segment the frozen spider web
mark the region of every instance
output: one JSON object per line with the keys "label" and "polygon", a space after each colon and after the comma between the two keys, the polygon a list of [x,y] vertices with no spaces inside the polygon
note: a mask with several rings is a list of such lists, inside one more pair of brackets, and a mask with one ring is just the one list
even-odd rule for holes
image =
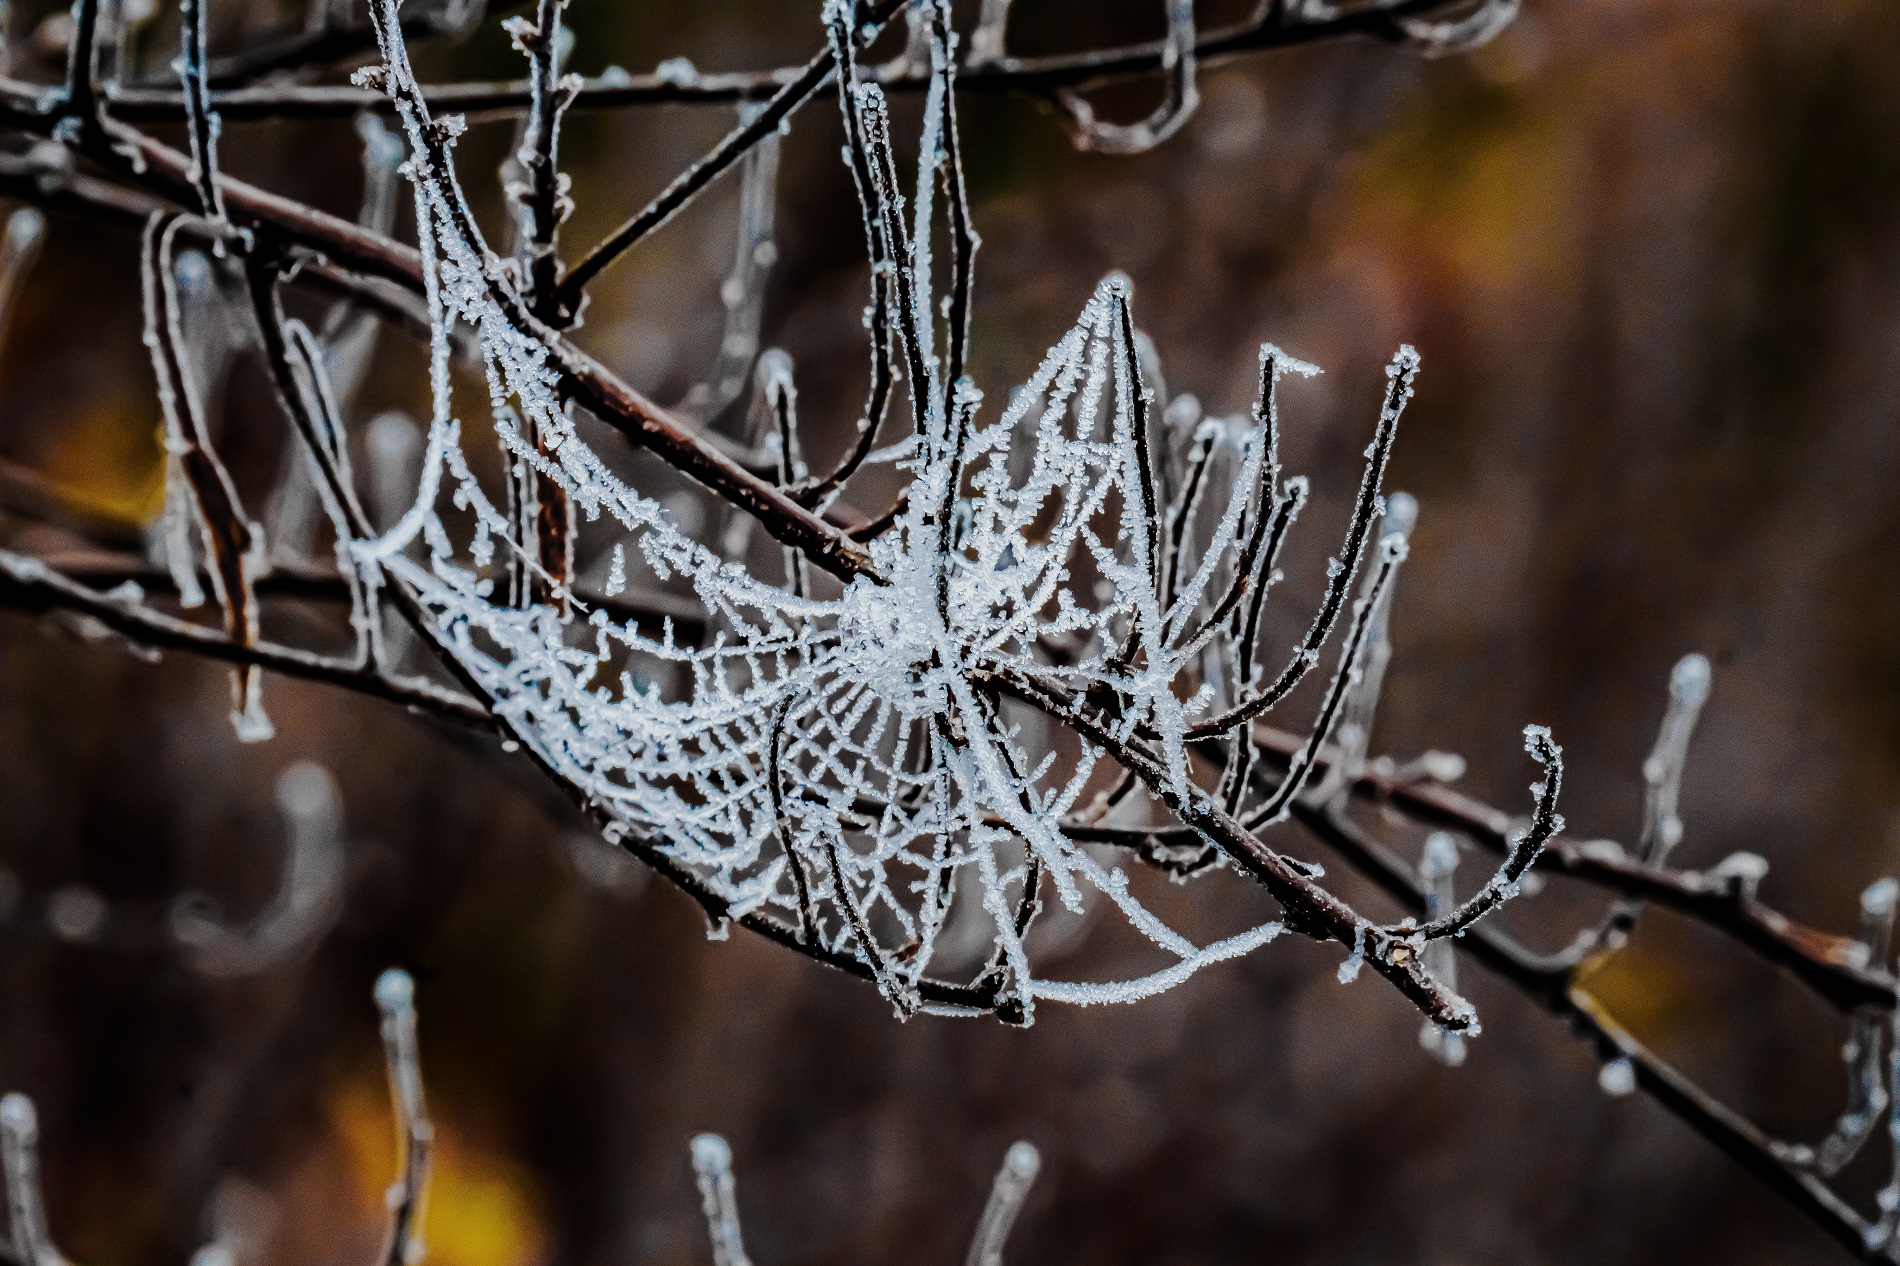
{"label": "frozen spider web", "polygon": [[[926,426],[905,463],[914,482],[897,526],[867,545],[876,572],[823,599],[763,579],[685,535],[662,506],[619,478],[573,427],[545,341],[525,327],[510,279],[483,242],[448,166],[457,122],[424,116],[399,43],[385,50],[412,157],[417,220],[433,329],[433,418],[415,503],[391,530],[348,551],[369,586],[385,571],[418,595],[434,637],[485,696],[508,731],[606,818],[608,835],[630,836],[691,873],[737,917],[762,911],[833,954],[862,960],[899,1013],[914,1011],[953,901],[977,901],[993,926],[993,955],[984,975],[1027,1016],[1036,997],[1095,1003],[1140,998],[1277,935],[1273,922],[1205,947],[1189,942],[1136,899],[1122,870],[1105,866],[1061,829],[1093,773],[1098,754],[1084,743],[1062,753],[1009,724],[989,681],[1036,680],[1065,695],[1095,680],[1117,688],[1123,733],[1158,736],[1171,784],[1189,794],[1183,730],[1213,701],[1207,686],[1183,701],[1173,688],[1214,634],[1188,626],[1243,524],[1266,451],[1264,427],[1243,440],[1244,468],[1198,568],[1162,608],[1137,374],[1128,355],[1126,281],[1109,278],[996,422],[980,426],[981,395],[965,382],[946,396],[932,381]],[[491,570],[498,552],[519,548],[469,468],[450,385],[449,338],[457,321],[479,334],[495,433],[510,455],[563,488],[584,516],[618,531],[617,569],[641,561],[656,579],[689,582],[716,632],[701,646],[590,611],[567,622],[554,605],[508,606],[496,600]],[[1038,980],[1023,938],[1043,886],[1069,911],[1105,899],[1175,963],[1139,980],[1088,984]],[[1086,649],[1056,665],[1038,648],[1052,637]]]}

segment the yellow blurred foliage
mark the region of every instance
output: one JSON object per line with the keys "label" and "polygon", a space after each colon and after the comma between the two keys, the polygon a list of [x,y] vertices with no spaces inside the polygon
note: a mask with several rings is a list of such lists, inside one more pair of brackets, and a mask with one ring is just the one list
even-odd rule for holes
{"label": "yellow blurred foliage", "polygon": [[1690,1001],[1679,973],[1659,957],[1625,950],[1599,957],[1581,976],[1578,983],[1606,1006],[1626,1028],[1651,1044],[1665,1039],[1691,1021]]}
{"label": "yellow blurred foliage", "polygon": [[133,410],[116,407],[112,401],[102,401],[72,420],[45,455],[46,474],[72,502],[90,511],[138,526],[150,522],[162,509],[164,493],[163,445],[159,429],[152,424],[148,405]]}
{"label": "yellow blurred foliage", "polygon": [[1389,254],[1412,262],[1414,271],[1458,278],[1458,286],[1505,292],[1523,284],[1559,285],[1576,268],[1575,207],[1580,203],[1573,139],[1562,134],[1560,114],[1524,105],[1511,90],[1473,78],[1462,90],[1445,93],[1374,145],[1358,175],[1350,201],[1356,230],[1347,240],[1383,242]]}

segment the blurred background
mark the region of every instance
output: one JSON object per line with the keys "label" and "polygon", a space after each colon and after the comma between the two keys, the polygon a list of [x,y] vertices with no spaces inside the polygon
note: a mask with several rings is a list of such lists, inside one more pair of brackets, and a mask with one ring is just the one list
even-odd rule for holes
{"label": "blurred background", "polygon": [[[441,1143],[423,1238],[439,1266],[710,1262],[686,1140],[713,1129],[732,1141],[748,1247],[759,1264],[960,1261],[1004,1149],[1027,1137],[1046,1159],[1008,1255],[1018,1263],[1826,1263],[1839,1251],[1745,1173],[1640,1096],[1606,1097],[1588,1053],[1509,987],[1465,969],[1486,1030],[1456,1070],[1419,1050],[1417,1016],[1374,978],[1337,983],[1338,949],[1288,939],[1133,1008],[1040,1008],[1033,1029],[925,1017],[900,1025],[874,991],[746,935],[714,943],[692,903],[602,845],[522,761],[471,735],[315,684],[268,680],[273,742],[236,742],[225,670],[172,655],[155,664],[12,614],[0,615],[0,1086],[36,1097],[54,1239],[78,1263],[178,1264],[220,1232],[242,1266],[365,1263],[377,1252],[396,1154],[370,985],[391,964],[417,976],[423,1066]],[[1879,0],[1529,0],[1518,23],[1478,54],[1432,61],[1365,40],[1268,53],[1205,68],[1199,114],[1160,150],[1129,158],[1075,153],[1054,113],[1030,98],[968,95],[960,106],[978,232],[973,373],[999,401],[1066,329],[1104,273],[1126,270],[1173,392],[1224,415],[1246,409],[1261,339],[1326,368],[1283,395],[1286,458],[1317,492],[1291,555],[1270,645],[1303,629],[1349,503],[1394,347],[1414,343],[1425,364],[1389,479],[1421,502],[1374,751],[1463,753],[1467,788],[1517,812],[1528,803],[1520,726],[1552,725],[1570,763],[1564,809],[1576,835],[1633,839],[1669,666],[1700,649],[1717,673],[1684,788],[1685,866],[1750,849],[1772,862],[1763,897],[1802,921],[1850,932],[1861,887],[1900,866],[1900,428],[1900,10]],[[163,475],[149,363],[140,342],[136,233],[53,216],[0,348],[0,452],[133,536],[159,511]],[[1840,1108],[1842,1020],[1727,942],[1659,912],[1589,985],[1643,1039],[1782,1138],[1817,1139]],[[821,99],[784,137],[762,340],[793,354],[812,447],[841,448],[865,383],[863,242],[832,105]],[[739,186],[729,180],[599,282],[579,340],[659,401],[680,399],[717,361]],[[572,69],[591,75],[683,57],[705,72],[798,64],[820,46],[816,0],[574,1]],[[577,204],[569,247],[598,239],[732,125],[728,106],[575,114],[562,145]],[[227,125],[226,170],[350,217],[362,198],[361,140],[346,122]],[[1077,51],[1160,34],[1152,0],[1017,0],[1011,52]],[[270,485],[284,439],[260,372],[240,356],[221,402],[221,447],[242,482]],[[378,339],[352,423],[425,404],[422,350],[398,335]],[[462,44],[418,55],[427,79],[515,77],[519,62],[491,19]],[[1169,896],[1190,931],[1230,925],[1267,903],[1225,874]],[[56,79],[58,17],[21,2],[7,16],[12,74]],[[497,242],[506,123],[465,139],[460,170]],[[1506,914],[1532,944],[1563,945],[1599,899],[1555,890]],[[215,52],[300,26],[298,7],[213,5]],[[1127,939],[1090,924],[1065,948],[1079,971],[1112,972]],[[264,919],[281,944],[258,971],[220,929]],[[0,545],[46,552],[70,541],[52,529],[0,517]],[[322,898],[287,912],[271,903],[293,861]],[[1138,117],[1159,87],[1105,93],[1103,111]],[[1877,1147],[1848,1177],[1864,1197],[1887,1162]],[[1245,4],[1201,0],[1204,25],[1244,17]],[[1310,685],[1278,717],[1297,728],[1315,706]],[[157,25],[147,61],[159,71],[176,37]],[[1277,846],[1331,862],[1289,827]]]}

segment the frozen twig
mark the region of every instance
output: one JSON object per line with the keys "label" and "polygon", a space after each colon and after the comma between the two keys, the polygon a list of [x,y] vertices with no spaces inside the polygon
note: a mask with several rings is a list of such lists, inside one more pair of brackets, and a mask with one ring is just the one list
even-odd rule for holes
{"label": "frozen twig", "polygon": [[1466,0],[1448,6],[1452,13],[1445,16],[1434,14],[1418,17],[1402,17],[1395,20],[1409,43],[1426,57],[1441,57],[1469,52],[1486,44],[1503,32],[1519,16],[1520,0]]}
{"label": "frozen twig", "polygon": [[975,66],[1003,61],[1006,56],[1006,31],[1012,0],[982,0],[978,24],[971,36],[970,60]]}
{"label": "frozen twig", "polygon": [[206,219],[222,223],[225,219],[223,198],[217,182],[217,146],[221,125],[220,117],[210,108],[206,48],[206,0],[181,0],[180,23],[182,49],[178,69],[186,105],[187,128],[192,159],[192,177],[197,193],[200,212]]}
{"label": "frozen twig", "polygon": [[[1424,897],[1424,913],[1428,920],[1447,916],[1455,907],[1455,874],[1459,860],[1457,840],[1451,834],[1440,831],[1430,834],[1425,843],[1419,871]],[[1420,1040],[1423,1047],[1447,1065],[1456,1066],[1463,1062],[1466,1053],[1463,1035],[1448,1032],[1428,1022],[1421,1027]],[[1433,977],[1455,989],[1457,985],[1457,959],[1455,949],[1449,940],[1440,939],[1427,945],[1424,951],[1424,966]]]}
{"label": "frozen twig", "polygon": [[856,39],[846,3],[836,0],[823,9],[829,50],[835,64],[841,117],[845,132],[844,158],[851,172],[866,237],[867,256],[871,263],[871,301],[864,318],[870,336],[871,376],[867,403],[852,447],[830,474],[799,489],[804,504],[815,504],[838,491],[869,457],[886,414],[893,383],[891,312],[892,286],[890,270],[878,264],[892,258],[878,206],[873,174],[856,101],[857,86]]}
{"label": "frozen twig", "polygon": [[[692,386],[676,407],[683,415],[708,423],[743,394],[758,354],[766,291],[777,250],[773,235],[779,161],[779,136],[775,131],[750,148],[741,163],[741,185],[733,266],[719,293],[725,316],[718,352],[706,379]],[[741,106],[742,121],[757,110],[757,106]]]}
{"label": "frozen twig", "polygon": [[1009,1149],[997,1174],[966,1258],[966,1266],[1002,1266],[1004,1245],[1041,1167],[1041,1157],[1037,1148],[1027,1140],[1014,1143]]}
{"label": "frozen twig", "polygon": [[1250,825],[1265,826],[1284,820],[1293,801],[1299,794],[1316,766],[1321,750],[1331,737],[1343,701],[1358,679],[1360,655],[1371,625],[1370,617],[1406,552],[1405,539],[1395,534],[1382,541],[1380,565],[1366,596],[1357,602],[1353,622],[1341,654],[1339,668],[1305,744],[1293,760],[1274,794],[1247,816]]}
{"label": "frozen twig", "polygon": [[[1850,1253],[1867,1260],[1881,1260],[1877,1248],[1870,1248],[1868,1234],[1876,1227],[1806,1168],[1787,1162],[1774,1142],[1758,1127],[1696,1084],[1617,1024],[1598,1000],[1572,982],[1576,968],[1533,953],[1490,922],[1476,924],[1455,944],[1559,1021],[1607,1066],[1619,1062],[1631,1089],[1640,1092],[1767,1185]],[[1333,808],[1304,804],[1296,807],[1300,822],[1408,908],[1424,912],[1424,894],[1412,872],[1387,848]]]}
{"label": "frozen twig", "polygon": [[[1346,700],[1338,730],[1337,747],[1322,785],[1313,793],[1319,799],[1332,799],[1349,794],[1349,785],[1364,769],[1380,694],[1392,654],[1390,635],[1391,615],[1397,586],[1395,582],[1387,585],[1369,617],[1369,630],[1359,666],[1359,679]],[[1388,534],[1397,534],[1409,542],[1417,517],[1417,501],[1403,492],[1387,496],[1383,527]]]}
{"label": "frozen twig", "polygon": [[390,1214],[388,1234],[379,1260],[382,1266],[411,1266],[422,1259],[423,1249],[420,1233],[433,1133],[425,1108],[418,1054],[413,980],[406,972],[391,968],[377,979],[374,996],[382,1013],[382,1034],[392,1101],[395,1107],[401,1170],[387,1197]]}
{"label": "frozen twig", "polygon": [[8,215],[3,235],[0,239],[0,343],[4,342],[18,305],[22,287],[26,276],[39,256],[47,236],[45,215],[35,207],[28,206],[16,209]]}
{"label": "frozen twig", "polygon": [[[1266,4],[1245,22],[1198,32],[1194,50],[1199,63],[1331,40],[1371,37],[1385,43],[1409,43],[1399,22],[1444,11],[1447,0],[1384,0],[1292,22]],[[975,37],[986,29],[980,21],[962,77],[966,91],[1046,95],[1061,90],[1081,91],[1156,75],[1171,46],[1167,40],[1035,57],[1006,56],[994,61],[978,57]],[[603,75],[585,82],[574,104],[578,110],[612,110],[656,105],[730,107],[742,101],[768,101],[810,71],[810,64],[768,70],[694,74],[691,78],[665,73]],[[231,121],[292,118],[351,118],[366,109],[388,109],[388,102],[357,88],[323,85],[271,84],[214,91],[210,104]],[[531,93],[526,82],[437,84],[427,87],[431,106],[479,117],[519,115],[531,108]],[[365,33],[353,30],[332,38],[322,50],[288,44],[240,63],[227,59],[211,66],[214,87],[274,70],[271,57],[286,61],[334,55],[339,59],[362,53]],[[112,93],[114,115],[129,122],[174,121],[183,117],[177,92],[132,88]],[[892,92],[925,90],[931,76],[926,66],[879,68],[879,81]],[[869,23],[881,25],[907,0],[882,0],[866,7]],[[420,24],[405,16],[405,34],[420,34]],[[784,113],[788,117],[807,96]]]}
{"label": "frozen twig", "polygon": [[1135,124],[1115,124],[1099,120],[1092,104],[1077,91],[1059,88],[1056,96],[1068,113],[1072,133],[1078,148],[1112,154],[1131,154],[1153,149],[1176,133],[1193,113],[1199,102],[1196,80],[1197,41],[1193,0],[1163,0],[1169,29],[1160,56],[1160,69],[1168,82],[1165,101],[1147,118]]}
{"label": "frozen twig", "polygon": [[[194,522],[209,564],[207,571],[224,618],[227,636],[242,645],[255,645],[259,636],[258,611],[253,585],[266,566],[262,529],[247,517],[234,482],[212,445],[199,385],[192,381],[182,351],[184,344],[173,259],[176,235],[187,222],[182,217],[154,217],[145,233],[143,264],[146,343],[150,351],[165,421],[165,443],[169,460],[167,483],[168,509],[176,526],[170,541],[170,562],[188,606],[195,589],[188,522]],[[261,700],[261,676],[254,667],[234,671],[232,720],[240,740],[261,741],[274,732]]]}
{"label": "frozen twig", "polygon": [[724,1137],[709,1133],[696,1136],[691,1142],[691,1155],[711,1244],[714,1266],[750,1266],[743,1244],[733,1176],[731,1150]]}
{"label": "frozen twig", "polygon": [[[1855,1014],[1843,1055],[1848,1071],[1848,1102],[1831,1133],[1808,1154],[1816,1171],[1825,1177],[1833,1177],[1856,1157],[1888,1109],[1890,1100],[1882,1054],[1882,1039],[1888,1026],[1879,1012],[1866,1008]],[[1888,969],[1892,956],[1892,936],[1896,899],[1900,892],[1893,878],[1884,878],[1869,886],[1861,895],[1862,941],[1868,952],[1868,965],[1878,970]]]}
{"label": "frozen twig", "polygon": [[123,595],[100,592],[75,582],[36,559],[0,549],[0,606],[29,613],[76,612],[136,646],[189,653],[246,668],[256,667],[289,676],[333,685],[465,725],[492,727],[492,717],[485,707],[461,692],[419,679],[397,677],[373,671],[358,663],[266,641],[245,643],[208,627],[159,612]]}
{"label": "frozen twig", "polygon": [[1565,823],[1556,810],[1562,784],[1563,770],[1561,749],[1551,740],[1549,729],[1531,725],[1524,730],[1525,748],[1543,769],[1543,781],[1531,787],[1534,808],[1530,824],[1514,836],[1506,860],[1484,887],[1457,908],[1411,931],[1413,939],[1420,945],[1463,934],[1469,927],[1518,894],[1524,876]]}
{"label": "frozen twig", "polygon": [[0,1157],[4,1162],[11,1243],[14,1257],[23,1266],[66,1266],[65,1260],[52,1243],[45,1216],[39,1176],[37,1116],[33,1101],[16,1091],[0,1099]]}
{"label": "frozen twig", "polygon": [[[1680,786],[1686,766],[1689,744],[1711,687],[1711,667],[1705,656],[1693,653],[1680,659],[1671,671],[1667,706],[1652,753],[1644,762],[1645,801],[1641,832],[1637,845],[1637,857],[1646,867],[1661,868],[1685,831],[1679,813]],[[1580,935],[1567,953],[1578,961],[1602,949],[1619,949],[1627,940],[1643,911],[1643,902],[1626,898],[1615,903],[1598,926]]]}
{"label": "frozen twig", "polygon": [[[706,156],[682,173],[652,202],[593,247],[563,280],[554,297],[560,323],[570,322],[579,316],[587,286],[602,270],[642,238],[668,221],[715,179],[779,129],[780,125],[834,73],[837,64],[832,46],[827,46],[790,79],[772,85],[775,90],[763,107],[751,113]],[[880,0],[862,19],[856,37],[866,43],[905,0]]]}
{"label": "frozen twig", "polygon": [[1355,502],[1353,516],[1340,552],[1328,565],[1328,583],[1319,609],[1307,633],[1278,677],[1263,690],[1239,702],[1218,717],[1193,726],[1187,734],[1190,739],[1217,736],[1270,710],[1295,687],[1318,661],[1319,653],[1345,605],[1364,545],[1382,506],[1381,485],[1400,417],[1411,396],[1419,364],[1418,353],[1408,345],[1402,346],[1387,370],[1388,386],[1374,438],[1366,451],[1367,463]]}

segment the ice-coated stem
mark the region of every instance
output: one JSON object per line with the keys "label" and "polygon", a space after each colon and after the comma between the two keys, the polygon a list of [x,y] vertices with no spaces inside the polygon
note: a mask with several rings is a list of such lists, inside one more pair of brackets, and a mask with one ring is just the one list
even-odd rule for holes
{"label": "ice-coated stem", "polygon": [[1546,727],[1532,725],[1524,728],[1525,749],[1543,769],[1543,781],[1531,787],[1534,808],[1530,824],[1513,839],[1507,859],[1483,888],[1454,911],[1434,918],[1411,934],[1413,941],[1424,944],[1461,934],[1498,906],[1518,895],[1520,882],[1548,844],[1564,827],[1564,820],[1556,811],[1564,774],[1562,753]]}
{"label": "ice-coated stem", "polygon": [[433,1130],[426,1114],[418,1053],[413,980],[406,971],[391,968],[378,977],[374,993],[382,1015],[382,1034],[393,1103],[396,1108],[402,1171],[387,1195],[390,1212],[389,1234],[380,1261],[383,1266],[410,1266],[424,1255],[420,1232]]}
{"label": "ice-coated stem", "polygon": [[[1671,672],[1667,707],[1654,746],[1642,769],[1646,788],[1643,824],[1636,851],[1642,863],[1659,869],[1682,837],[1684,828],[1678,812],[1680,789],[1690,740],[1711,688],[1712,674],[1709,662],[1702,654],[1692,653],[1678,660]],[[1615,902],[1600,924],[1580,934],[1564,956],[1574,963],[1599,950],[1621,948],[1644,910],[1643,901],[1625,897]]]}
{"label": "ice-coated stem", "polygon": [[1472,11],[1459,18],[1439,19],[1431,17],[1401,17],[1396,22],[1409,43],[1426,57],[1435,58],[1473,51],[1495,38],[1516,19],[1520,10],[1520,0],[1485,0]]}
{"label": "ice-coated stem", "polygon": [[[1832,1177],[1853,1160],[1872,1133],[1890,1103],[1882,1071],[1882,1034],[1885,1026],[1878,1014],[1863,1010],[1856,1014],[1842,1055],[1848,1067],[1848,1101],[1832,1132],[1815,1150],[1813,1166],[1823,1175]],[[1893,923],[1900,887],[1893,878],[1884,878],[1869,886],[1861,895],[1862,943],[1868,948],[1868,967],[1884,970],[1890,961]]]}
{"label": "ice-coated stem", "polygon": [[1040,1153],[1032,1143],[1025,1140],[1014,1143],[1009,1149],[998,1171],[966,1259],[966,1266],[1001,1266],[1004,1245],[1041,1167]]}
{"label": "ice-coated stem", "polygon": [[[1315,798],[1330,803],[1351,795],[1351,787],[1364,770],[1383,679],[1391,662],[1390,623],[1397,576],[1382,592],[1369,617],[1369,631],[1360,658],[1358,679],[1346,699],[1337,733],[1335,755]],[[1409,540],[1417,518],[1417,501],[1407,493],[1395,492],[1386,499],[1384,531]]]}
{"label": "ice-coated stem", "polygon": [[21,1266],[65,1266],[65,1259],[52,1244],[47,1226],[41,1194],[37,1153],[38,1127],[34,1104],[26,1095],[15,1092],[0,1099],[0,1158],[3,1159],[13,1251]]}
{"label": "ice-coated stem", "polygon": [[1682,838],[1684,826],[1678,814],[1681,782],[1686,764],[1688,748],[1711,685],[1711,666],[1705,656],[1692,653],[1679,660],[1671,672],[1668,705],[1654,748],[1642,767],[1646,788],[1644,823],[1638,849],[1646,863],[1659,867]]}
{"label": "ice-coated stem", "polygon": [[340,909],[345,855],[341,793],[330,771],[311,761],[297,761],[284,770],[276,782],[276,798],[286,837],[278,891],[255,919],[245,926],[227,926],[201,914],[203,900],[189,893],[173,905],[172,933],[193,951],[197,967],[211,977],[229,978],[253,975],[281,964],[326,932]]}
{"label": "ice-coated stem", "polygon": [[[1442,918],[1456,907],[1455,874],[1459,861],[1457,838],[1440,830],[1429,835],[1424,845],[1419,874],[1423,882],[1425,911],[1428,919]],[[1467,1055],[1464,1034],[1447,1030],[1427,1020],[1423,1023],[1420,1034],[1421,1045],[1436,1058],[1450,1066],[1461,1065]],[[1450,940],[1440,939],[1427,944],[1423,953],[1425,969],[1449,990],[1457,989],[1457,962],[1455,950]]]}
{"label": "ice-coated stem", "polygon": [[691,1140],[690,1149],[713,1253],[714,1266],[751,1266],[743,1245],[737,1206],[730,1147],[725,1139],[718,1134],[704,1133]]}
{"label": "ice-coated stem", "polygon": [[45,215],[37,208],[28,206],[16,209],[7,217],[4,234],[0,239],[0,342],[4,341],[26,275],[38,258],[47,236]]}
{"label": "ice-coated stem", "polygon": [[221,119],[211,111],[206,49],[206,0],[181,0],[181,56],[177,69],[183,86],[192,163],[191,173],[202,214],[209,220],[222,223],[226,219],[223,198],[217,179],[217,146]]}
{"label": "ice-coated stem", "polygon": [[1152,150],[1177,132],[1198,106],[1195,11],[1193,0],[1165,0],[1169,31],[1161,55],[1161,70],[1167,77],[1167,93],[1163,102],[1149,117],[1134,124],[1114,124],[1099,120],[1090,101],[1071,89],[1061,89],[1056,97],[1068,112],[1072,135],[1078,149],[1111,154],[1131,154]]}
{"label": "ice-coated stem", "polygon": [[[775,131],[752,147],[741,162],[740,204],[735,231],[735,251],[732,269],[719,291],[725,318],[716,360],[706,379],[690,388],[679,404],[679,411],[703,422],[712,420],[743,393],[758,353],[767,284],[777,253],[774,228],[780,137]],[[740,109],[741,124],[748,123],[760,108],[749,103]]]}
{"label": "ice-coated stem", "polygon": [[1012,0],[982,0],[977,27],[971,34],[970,61],[978,66],[1003,61],[1006,57],[1006,30]]}
{"label": "ice-coated stem", "polygon": [[1237,703],[1219,716],[1192,726],[1185,736],[1192,740],[1213,737],[1270,710],[1294,688],[1314,666],[1341,613],[1382,500],[1380,492],[1400,417],[1411,397],[1420,362],[1419,354],[1409,345],[1402,345],[1387,369],[1388,386],[1354,506],[1354,513],[1340,551],[1328,565],[1328,585],[1312,624],[1279,676],[1265,689]]}

